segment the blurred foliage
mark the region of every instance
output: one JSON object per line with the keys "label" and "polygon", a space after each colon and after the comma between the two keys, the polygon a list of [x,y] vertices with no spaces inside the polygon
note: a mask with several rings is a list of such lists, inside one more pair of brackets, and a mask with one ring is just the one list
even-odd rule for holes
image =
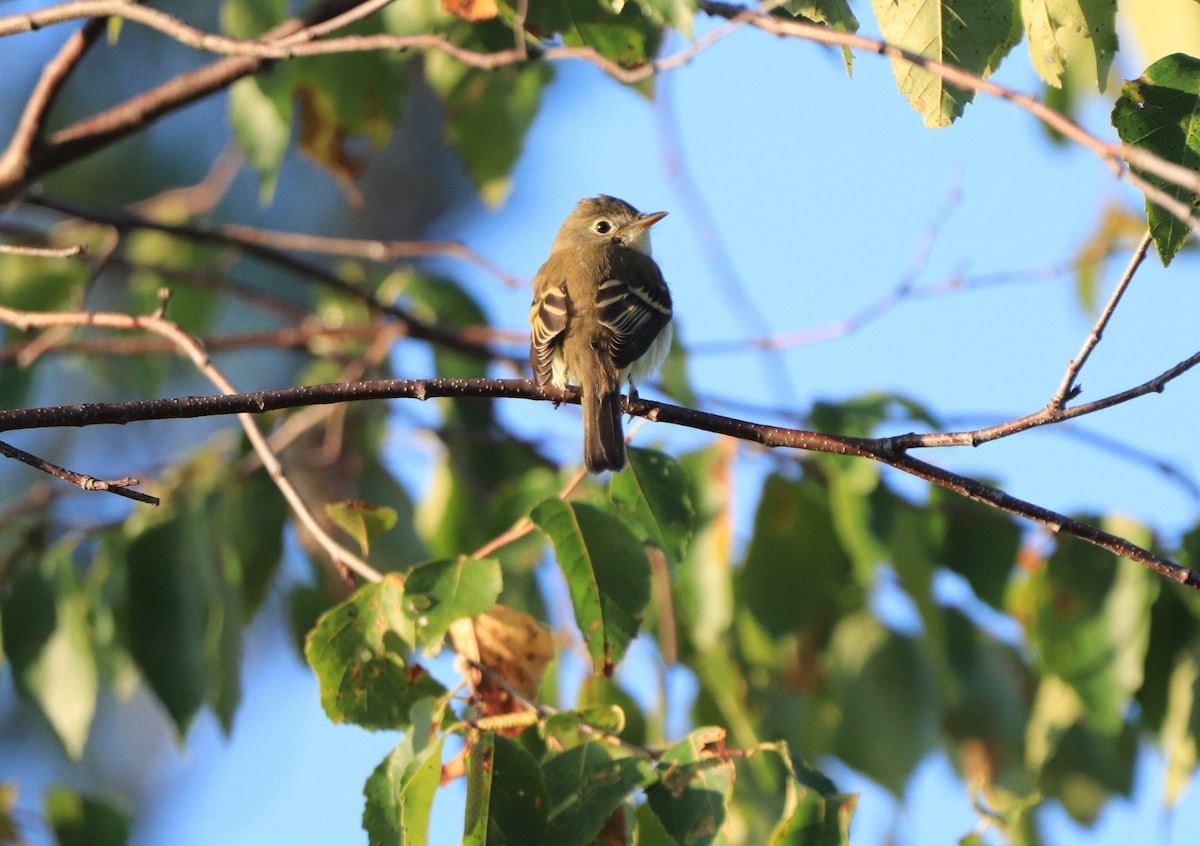
{"label": "blurred foliage", "polygon": [[[277,413],[257,422],[275,438],[300,493],[383,574],[377,583],[349,584],[291,519],[284,500],[241,438],[202,438],[183,428],[136,442],[163,506],[84,518],[67,498],[8,482],[0,533],[0,656],[18,694],[47,724],[70,761],[85,755],[100,697],[142,683],[182,737],[205,709],[229,732],[240,705],[244,629],[275,591],[285,594],[297,643],[314,672],[328,719],[404,736],[365,781],[363,824],[371,843],[428,843],[432,802],[442,783],[466,777],[465,844],[846,844],[856,803],[818,769],[833,757],[902,797],[921,761],[942,753],[970,791],[984,827],[1017,844],[1040,843],[1037,818],[1047,800],[1088,824],[1114,796],[1129,795],[1138,743],[1160,744],[1166,759],[1165,803],[1174,803],[1196,768],[1200,717],[1200,598],[1128,562],[1072,540],[1033,544],[1009,515],[936,489],[923,497],[902,496],[871,463],[841,455],[779,460],[755,491],[753,525],[734,531],[733,446],[725,440],[680,456],[638,447],[606,488],[589,479],[568,497],[568,476],[535,444],[513,432],[495,400],[444,398],[406,416],[382,406]],[[416,123],[433,151],[451,150],[481,198],[500,203],[553,72],[536,57],[548,45],[587,49],[626,69],[654,60],[672,29],[691,35],[695,0],[413,0],[355,22],[346,35],[437,35],[461,50],[495,52],[521,45],[529,58],[487,71],[440,51],[366,51],[282,61],[228,88],[228,138],[241,147],[265,203],[282,191],[299,150],[352,199],[373,159]],[[265,385],[435,373],[448,379],[489,376],[488,359],[443,345],[406,359],[390,354],[382,318],[345,290],[297,290],[292,274],[312,282],[312,269],[160,232],[65,223],[60,234],[93,247],[86,263],[0,255],[0,299],[10,308],[49,311],[83,308],[152,312],[169,286],[167,315],[197,337],[313,325],[327,331],[295,350],[221,360]],[[1076,109],[1086,84],[1104,90],[1116,50],[1115,4],[1071,0],[893,3],[873,3],[884,36],[923,56],[989,75],[1024,37],[1035,68],[1063,110]],[[0,397],[7,408],[60,401],[64,386],[87,384],[89,400],[195,390],[186,369],[160,355],[104,348],[63,365],[48,334],[41,358],[17,355],[42,337],[6,330]],[[1120,137],[1192,169],[1199,165],[1200,60],[1175,53],[1123,85],[1111,116]],[[384,274],[348,260],[319,271],[370,289],[428,322],[469,331],[489,327],[491,317],[464,283],[405,265]],[[124,844],[133,822],[119,802],[59,785],[45,793],[45,820],[59,843]],[[657,651],[651,674],[682,667],[697,685],[684,737],[666,737],[665,702],[649,707],[613,676],[637,637]],[[935,414],[909,398],[875,394],[810,409],[815,430],[870,438],[897,416],[938,428]],[[896,62],[897,85],[928,126],[951,124],[973,96],[914,65]],[[1078,257],[1080,301],[1093,309],[1098,266],[1143,224],[1126,210],[1109,209]],[[224,0],[219,24],[228,35],[250,39],[285,20],[293,3]],[[774,11],[853,33],[859,24],[845,0],[790,0]],[[586,654],[592,673],[577,689],[564,689],[545,665],[565,646]],[[553,561],[570,597],[562,630],[551,637],[541,562]],[[1186,228],[1151,203],[1149,225],[1164,264],[1182,247]],[[0,783],[0,843],[23,843],[16,784]],[[449,691],[427,668],[449,638],[462,659],[463,684]],[[664,377],[669,395],[693,404],[685,349],[677,344]],[[388,460],[406,460],[427,444],[428,484],[411,492]],[[446,195],[454,177],[434,154],[410,166]],[[1148,548],[1160,546],[1145,527],[1089,515]],[[1200,567],[1200,527],[1167,553]],[[291,537],[310,567],[284,579],[280,568]],[[112,184],[101,159],[78,190]],[[174,149],[148,170],[177,175]],[[186,223],[193,214],[181,203],[163,223]],[[443,760],[452,740],[464,744],[462,759]],[[69,339],[102,343],[106,335],[87,330]],[[121,45],[144,37],[121,27]],[[1194,208],[1195,194],[1168,189]]]}

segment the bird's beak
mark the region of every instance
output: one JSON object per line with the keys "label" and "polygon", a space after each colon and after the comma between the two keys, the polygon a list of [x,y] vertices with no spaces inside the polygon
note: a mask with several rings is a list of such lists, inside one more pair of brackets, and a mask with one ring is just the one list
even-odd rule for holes
{"label": "bird's beak", "polygon": [[647,229],[651,226],[667,216],[668,212],[663,211],[642,215],[637,221],[632,224],[633,228]]}

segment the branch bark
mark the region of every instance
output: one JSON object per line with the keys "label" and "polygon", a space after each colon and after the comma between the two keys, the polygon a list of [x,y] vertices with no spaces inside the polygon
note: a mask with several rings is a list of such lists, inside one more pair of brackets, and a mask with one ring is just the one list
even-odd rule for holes
{"label": "branch bark", "polygon": [[[256,414],[308,405],[402,398],[424,400],[436,397],[501,397],[578,404],[578,393],[539,386],[531,380],[473,379],[406,379],[335,383],[249,393],[23,409],[0,412],[0,431],[34,428],[120,424],[146,420],[201,417],[230,414]],[[625,398],[624,412],[652,420],[702,430],[766,446],[854,456],[875,460],[959,494],[1080,539],[1134,561],[1179,584],[1200,590],[1200,574],[1111,533],[1010,495],[994,487],[932,465],[908,455],[903,444],[906,437],[874,439],[837,436],[746,421],[664,403]]]}

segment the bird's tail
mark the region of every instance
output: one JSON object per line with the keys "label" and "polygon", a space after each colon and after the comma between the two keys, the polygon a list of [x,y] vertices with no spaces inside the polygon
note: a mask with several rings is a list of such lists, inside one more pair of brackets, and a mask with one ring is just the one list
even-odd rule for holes
{"label": "bird's tail", "polygon": [[599,473],[607,470],[618,471],[626,465],[626,452],[621,419],[621,395],[618,390],[603,393],[585,392],[582,399],[584,423],[584,458],[588,472]]}

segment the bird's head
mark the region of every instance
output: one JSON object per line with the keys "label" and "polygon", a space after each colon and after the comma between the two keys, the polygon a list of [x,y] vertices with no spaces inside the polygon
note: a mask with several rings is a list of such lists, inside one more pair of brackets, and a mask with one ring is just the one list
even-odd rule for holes
{"label": "bird's head", "polygon": [[651,254],[649,230],[651,226],[666,216],[667,212],[644,214],[622,200],[606,195],[597,195],[580,201],[565,221],[558,234],[552,247],[551,253],[567,248],[609,242],[616,242],[647,255]]}

